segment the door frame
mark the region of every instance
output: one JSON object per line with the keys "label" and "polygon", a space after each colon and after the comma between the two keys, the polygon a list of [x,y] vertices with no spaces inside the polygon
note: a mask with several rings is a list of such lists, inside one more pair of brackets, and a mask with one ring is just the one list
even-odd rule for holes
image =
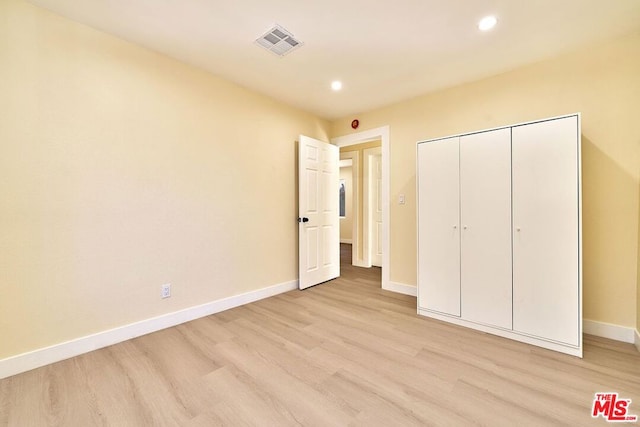
{"label": "door frame", "polygon": [[340,147],[344,147],[377,140],[381,140],[382,152],[382,185],[383,227],[382,246],[383,250],[382,259],[382,289],[391,290],[389,269],[390,263],[390,222],[389,218],[390,204],[390,146],[389,125],[347,135],[337,137],[331,139],[331,143]]}
{"label": "door frame", "polygon": [[373,253],[374,249],[373,240],[373,234],[375,231],[373,217],[374,206],[372,193],[375,189],[371,174],[372,174],[372,162],[374,157],[381,156],[381,147],[368,148],[363,150],[363,208],[363,261],[367,267],[373,266]]}

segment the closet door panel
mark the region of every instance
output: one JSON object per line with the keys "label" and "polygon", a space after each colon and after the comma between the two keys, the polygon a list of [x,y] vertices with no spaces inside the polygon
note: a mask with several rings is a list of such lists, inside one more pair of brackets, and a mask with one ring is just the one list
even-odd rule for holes
{"label": "closet door panel", "polygon": [[420,308],[427,309],[456,316],[460,316],[460,245],[459,222],[459,137],[418,144],[418,210],[419,214],[418,225],[418,304]]}
{"label": "closet door panel", "polygon": [[463,319],[508,329],[512,328],[511,205],[511,129],[507,128],[463,136],[460,139],[460,165],[461,253],[461,314]]}
{"label": "closet door panel", "polygon": [[513,326],[516,331],[576,346],[580,344],[579,281],[579,140],[578,117],[570,117],[513,127],[512,143],[513,169],[513,281],[514,313]]}

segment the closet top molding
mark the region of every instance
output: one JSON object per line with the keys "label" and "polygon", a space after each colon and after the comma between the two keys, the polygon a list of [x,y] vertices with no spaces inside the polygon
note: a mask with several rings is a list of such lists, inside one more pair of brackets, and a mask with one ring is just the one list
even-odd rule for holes
{"label": "closet top molding", "polygon": [[[571,117],[577,117],[578,121],[578,129],[581,129],[581,112],[577,112],[558,116],[550,117],[512,124],[508,124],[491,128],[477,130],[460,133],[451,134],[449,135],[426,139],[417,141],[417,144],[428,143],[455,137],[459,137],[481,133],[498,130],[500,129],[511,128],[543,122],[560,119]],[[580,133],[578,133],[579,138],[581,139]]]}

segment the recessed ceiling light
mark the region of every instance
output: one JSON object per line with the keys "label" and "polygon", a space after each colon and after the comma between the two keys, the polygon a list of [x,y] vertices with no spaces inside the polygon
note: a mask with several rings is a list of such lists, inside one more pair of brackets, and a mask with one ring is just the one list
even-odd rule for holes
{"label": "recessed ceiling light", "polygon": [[480,20],[478,24],[478,28],[482,31],[487,31],[493,28],[497,23],[497,18],[494,16],[486,16]]}
{"label": "recessed ceiling light", "polygon": [[342,88],[342,82],[340,81],[334,81],[331,83],[331,87],[333,91],[340,91]]}

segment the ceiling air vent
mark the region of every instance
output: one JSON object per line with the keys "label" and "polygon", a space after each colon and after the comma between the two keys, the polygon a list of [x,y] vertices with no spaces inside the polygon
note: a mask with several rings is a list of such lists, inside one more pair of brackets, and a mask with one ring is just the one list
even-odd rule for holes
{"label": "ceiling air vent", "polygon": [[279,56],[283,56],[303,45],[301,41],[295,39],[292,34],[282,27],[277,25],[254,41],[259,45]]}

